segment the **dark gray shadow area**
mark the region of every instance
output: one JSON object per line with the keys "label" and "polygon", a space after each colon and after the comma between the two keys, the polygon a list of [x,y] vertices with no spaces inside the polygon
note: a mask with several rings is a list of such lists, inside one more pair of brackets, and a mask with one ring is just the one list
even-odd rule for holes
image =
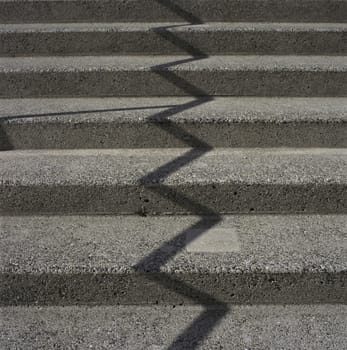
{"label": "dark gray shadow area", "polygon": [[[172,43],[185,50],[189,54],[200,57],[192,57],[188,59],[171,62],[164,65],[152,67],[152,71],[157,73],[164,79],[175,85],[194,98],[191,102],[178,106],[170,107],[165,111],[153,115],[149,120],[154,122],[158,120],[168,122],[154,124],[177,137],[184,140],[188,146],[194,148],[184,155],[163,165],[140,180],[143,185],[149,181],[162,182],[168,176],[212,149],[210,145],[188,133],[166,119],[173,116],[180,111],[184,111],[212,100],[212,97],[198,98],[209,94],[170,71],[170,67],[184,63],[196,61],[208,57],[200,50],[177,38],[167,30],[171,27],[162,27],[157,29],[157,33]],[[174,279],[169,275],[149,273],[147,279],[155,279],[156,283],[160,284],[184,296],[193,297],[193,303],[199,303],[205,306],[205,310],[180,334],[176,338],[168,347],[168,349],[194,349],[201,344],[208,335],[229,311],[226,304],[180,281]],[[172,199],[184,207],[189,207],[192,211],[199,212],[203,211],[209,214],[209,220],[202,216],[197,224],[181,232],[170,242],[152,252],[135,266],[134,269],[145,271],[160,271],[162,266],[181,251],[185,246],[175,244],[176,249],[166,250],[167,246],[182,240],[186,236],[187,230],[194,228],[195,236],[191,236],[192,241],[219,222],[221,218],[218,214],[208,208],[202,208],[201,204],[190,200],[183,195],[163,185],[155,189],[159,194]],[[168,8],[180,16],[183,20],[192,23],[203,23],[200,19],[183,9],[172,1],[155,0],[160,4]],[[9,148],[12,147],[6,139],[5,132],[0,130],[0,135],[3,144]],[[70,112],[64,112],[58,115],[72,114]],[[53,113],[38,116],[57,115]],[[85,113],[92,113],[95,111],[85,111]],[[16,117],[28,117],[28,115]],[[155,276],[160,275],[160,279]]]}
{"label": "dark gray shadow area", "polygon": [[13,146],[7,134],[5,129],[1,124],[1,116],[0,119],[0,151],[12,150],[13,148]]}
{"label": "dark gray shadow area", "polygon": [[62,112],[40,113],[32,113],[7,116],[0,116],[0,122],[4,121],[8,121],[16,119],[34,118],[45,117],[51,117],[68,116],[72,115],[91,114],[97,113],[118,112],[136,110],[160,109],[165,108],[176,108],[180,109],[180,105],[163,105],[161,106],[136,107],[118,108],[100,109],[90,110],[68,111]]}
{"label": "dark gray shadow area", "polygon": [[[161,274],[159,279],[156,274],[148,274],[148,279],[155,279],[155,282],[185,296],[194,296],[194,301],[203,305],[206,309],[169,345],[168,350],[181,349],[196,349],[229,311],[227,304],[180,281],[174,279],[168,275]],[[137,264],[134,268],[141,271],[151,270],[159,272],[168,261],[184,249],[184,245],[177,244],[186,238],[187,232],[194,229],[194,235],[189,236],[191,242],[221,221],[220,215],[212,210],[190,199],[166,186],[151,187],[151,189],[161,195],[174,201],[183,207],[188,208],[193,212],[199,213],[204,212],[209,216],[204,216],[194,225],[181,232],[174,238],[155,250]],[[140,183],[144,185],[150,183],[162,183],[166,177],[200,157],[214,147],[188,133],[166,119],[177,113],[177,108],[171,108],[166,111],[150,117],[148,121],[160,119],[169,123],[156,124],[165,131],[169,132],[186,143],[192,149],[174,160],[167,163],[140,179]],[[196,99],[179,107],[181,112],[213,100],[206,92],[170,71],[170,67],[183,63],[197,61],[208,57],[207,54],[178,38],[168,30],[171,26],[158,28],[156,32],[164,38],[184,50],[189,54],[195,56],[184,60],[171,62],[164,65],[155,66],[150,69]],[[193,17],[171,1],[156,1],[167,7],[187,21],[194,23],[203,23],[198,18]]]}
{"label": "dark gray shadow area", "polygon": [[[185,240],[187,232],[194,228],[194,235],[189,236],[192,241],[222,220],[219,214],[184,196],[163,185],[152,189],[163,196],[168,197],[183,207],[189,208],[193,212],[204,212],[209,216],[204,216],[194,225],[179,233],[169,242],[154,250],[133,268],[138,271],[152,271],[144,276],[147,278],[185,297],[191,298],[193,303],[199,303],[206,308],[182,333],[177,335],[176,339],[169,345],[168,349],[183,349],[188,348],[192,350],[198,347],[228,311],[228,306],[224,303],[190,285],[178,280],[167,274],[153,272],[160,272],[162,266],[184,249],[184,245],[176,243],[181,242],[189,243]],[[187,132],[168,118],[178,113],[204,104],[212,100],[205,91],[193,85],[182,77],[178,77],[170,68],[184,63],[194,62],[209,57],[204,52],[172,34],[169,30],[172,26],[156,28],[155,32],[193,57],[182,60],[175,60],[166,64],[151,67],[151,70],[192,97],[192,101],[180,105],[156,106],[149,107],[154,109],[163,107],[168,109],[154,114],[146,120],[167,132],[184,141],[188,147],[193,148],[185,154],[167,163],[140,179],[140,183],[144,185],[150,182],[163,182],[166,177],[190,163],[212,149],[210,145]],[[132,110],[132,108],[126,109],[115,109],[71,111],[56,113],[28,114],[1,117],[0,121],[4,122],[18,118],[25,118],[72,115],[76,114]],[[154,0],[180,16],[182,20],[191,24],[202,23],[200,19],[183,9],[172,1]],[[12,147],[0,123],[0,133],[2,149],[11,149]],[[134,111],[148,108],[134,107]],[[166,249],[169,245],[175,249]]]}
{"label": "dark gray shadow area", "polygon": [[153,0],[162,6],[165,7],[171,11],[184,20],[191,23],[192,24],[201,24],[204,22],[203,21],[192,13],[184,9],[179,5],[175,3],[171,0]]}
{"label": "dark gray shadow area", "polygon": [[207,58],[208,56],[207,54],[200,49],[183,40],[170,31],[168,30],[172,28],[183,27],[186,25],[171,25],[173,26],[162,27],[158,27],[154,29],[154,32],[160,36],[167,41],[179,48],[187,54],[189,54],[193,56],[203,58]]}

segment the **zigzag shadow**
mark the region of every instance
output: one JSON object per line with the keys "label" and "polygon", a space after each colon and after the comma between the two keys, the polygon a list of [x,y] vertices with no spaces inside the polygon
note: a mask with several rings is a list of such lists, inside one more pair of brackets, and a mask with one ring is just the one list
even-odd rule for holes
{"label": "zigzag shadow", "polygon": [[[221,216],[213,210],[193,201],[181,194],[162,184],[166,177],[210,151],[213,147],[170,122],[168,118],[174,116],[178,108],[172,108],[152,116],[148,120],[164,120],[168,123],[156,123],[155,125],[185,142],[188,146],[194,148],[185,154],[167,163],[140,179],[140,183],[144,185],[151,183],[161,183],[161,186],[151,187],[152,190],[163,196],[196,213],[206,213],[198,222],[180,233],[144,258],[132,268],[136,270],[159,272],[166,263],[184,249],[184,246],[174,244],[186,238],[187,232],[194,230],[194,235],[189,236],[192,242],[222,220]],[[197,348],[207,336],[229,311],[227,304],[163,273],[159,274],[148,274],[148,278],[187,297],[192,297],[206,309],[169,345],[168,350],[188,348],[193,349]],[[169,68],[178,64],[196,61],[206,58],[207,54],[176,37],[168,30],[171,26],[157,28],[156,33],[183,49],[189,54],[197,56],[191,58],[173,62],[158,66],[153,66],[151,70],[195,98],[195,99],[179,107],[180,111],[187,110],[203,104],[213,100],[206,92],[173,73]],[[193,23],[203,23],[199,19],[187,13],[177,5],[169,1],[155,0],[161,4],[169,8],[187,20]],[[153,266],[154,261],[161,262]],[[177,248],[172,250],[173,245]]]}
{"label": "zigzag shadow", "polygon": [[[183,194],[177,192],[162,184],[163,180],[169,175],[198,158],[210,150],[210,148],[193,149],[189,151],[184,155],[164,165],[143,177],[140,181],[144,186],[150,182],[161,183],[159,186],[149,188],[164,197],[177,203],[191,212],[204,213],[200,220],[178,234],[172,239],[162,245],[145,257],[133,267],[137,271],[152,271],[145,277],[151,280],[186,297],[191,298],[194,302],[204,306],[205,310],[180,334],[176,338],[168,348],[169,350],[189,348],[194,349],[201,343],[229,311],[227,304],[182,282],[175,279],[168,274],[160,273],[161,267],[165,265],[168,261],[181,252],[185,246],[219,223],[222,219],[218,213],[203,205],[190,199]],[[185,245],[177,244],[185,241]],[[204,142],[202,146],[207,146]]]}
{"label": "zigzag shadow", "polygon": [[[167,163],[140,179],[140,183],[144,185],[150,181],[163,182],[166,177],[210,151],[213,147],[173,123],[169,118],[180,112],[205,104],[214,99],[206,92],[170,71],[170,67],[184,63],[194,62],[209,57],[205,53],[174,35],[169,29],[174,26],[158,27],[155,32],[194,57],[168,63],[163,65],[151,67],[152,71],[195,98],[191,101],[181,105],[169,106],[167,110],[159,112],[149,117],[148,121],[179,139],[184,141],[187,146],[194,148],[185,154]],[[158,274],[148,274],[148,278],[153,280],[157,283],[197,302],[206,309],[180,334],[174,340],[169,346],[168,350],[188,348],[192,350],[199,346],[202,342],[226,314],[229,310],[227,304],[181,281],[175,279],[167,274],[162,273]],[[160,271],[162,266],[183,250],[184,246],[175,243],[183,240],[188,243],[186,239],[187,232],[193,230],[194,234],[189,236],[191,242],[221,221],[221,216],[211,209],[191,200],[183,195],[165,186],[150,188],[163,196],[172,200],[193,212],[199,213],[205,212],[199,221],[178,234],[171,240],[155,250],[135,265],[134,269],[140,271],[152,270],[151,272]],[[171,1],[163,0],[154,0],[178,14],[183,19],[191,24],[202,24],[201,20]],[[73,114],[75,112],[61,112],[36,115],[20,115],[12,117],[4,117],[3,120],[8,120],[16,118],[39,117]],[[11,149],[10,140],[6,140],[6,133],[0,126],[0,136]],[[83,113],[92,113],[97,111],[87,110]],[[154,261],[160,261],[160,264],[153,266]],[[165,121],[165,123],[155,123],[155,121]],[[112,110],[102,110],[106,112]],[[172,249],[174,245],[176,249]]]}

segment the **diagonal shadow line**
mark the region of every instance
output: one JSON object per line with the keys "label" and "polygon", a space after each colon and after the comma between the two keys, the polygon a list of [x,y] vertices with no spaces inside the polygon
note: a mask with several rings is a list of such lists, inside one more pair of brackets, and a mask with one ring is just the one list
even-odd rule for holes
{"label": "diagonal shadow line", "polygon": [[190,12],[184,9],[179,5],[174,3],[170,0],[154,0],[154,1],[170,10],[183,19],[193,24],[202,24],[203,22],[202,20]]}
{"label": "diagonal shadow line", "polygon": [[193,349],[200,345],[206,336],[219,324],[225,315],[229,312],[229,308],[227,304],[218,300],[207,293],[201,291],[181,281],[166,274],[162,274],[159,276],[155,274],[148,274],[147,278],[152,281],[156,282],[169,289],[178,293],[179,294],[192,299],[200,305],[204,306],[204,310],[189,326],[184,329],[182,333],[177,336],[167,349],[168,350],[177,350],[186,349],[188,345],[189,349]]}
{"label": "diagonal shadow line", "polygon": [[[204,216],[201,216],[200,220],[190,226],[162,245],[158,248],[154,250],[135,265],[134,267],[137,271],[148,272],[149,270],[152,272],[160,272],[160,268],[164,265],[171,259],[179,253],[184,250],[186,245],[192,242],[209,229],[213,227],[221,221],[221,216],[217,213],[211,210],[211,209],[193,201],[184,195],[165,187],[164,190],[156,188],[156,192],[177,203],[177,197],[179,197],[180,203],[181,206],[191,210],[195,210],[200,212],[204,212]],[[154,265],[153,262],[156,262],[160,260],[160,265]],[[189,231],[190,235],[186,236]],[[181,243],[185,242],[185,244]]]}
{"label": "diagonal shadow line", "polygon": [[71,115],[88,114],[97,113],[118,112],[136,110],[162,109],[163,108],[178,108],[179,110],[180,105],[161,105],[159,106],[147,106],[119,108],[98,109],[92,110],[85,110],[71,111],[59,112],[39,113],[23,114],[7,116],[0,116],[0,122],[4,122],[15,119],[35,118],[38,117],[49,117],[60,116]]}
{"label": "diagonal shadow line", "polygon": [[[163,120],[169,124],[154,124],[170,133],[190,146],[196,148],[161,166],[143,177],[139,180],[141,184],[185,208],[193,212],[206,214],[195,224],[184,230],[169,241],[165,243],[145,257],[132,268],[137,270],[160,272],[162,266],[184,249],[187,244],[196,239],[209,229],[219,223],[222,219],[220,215],[211,209],[196,202],[162,184],[168,176],[208,152],[212,147],[207,143],[197,138],[167,120],[177,113],[177,108],[172,108],[167,111],[156,114],[147,120],[152,121]],[[180,281],[171,277],[167,274],[162,273],[157,276],[149,273],[147,278],[154,279],[158,283],[182,295],[190,297],[194,296],[194,299],[206,308],[182,333],[178,335],[170,345],[167,350],[183,349],[184,344],[190,344],[188,349],[195,349],[222,319],[228,311],[227,304]],[[198,53],[200,57],[194,57],[151,67],[152,71],[195,98],[194,100],[181,106],[180,111],[186,110],[213,100],[206,92],[169,70],[173,66],[203,59],[209,56],[182,40],[174,38],[173,34],[161,27],[155,31],[168,40],[184,49],[188,49],[188,53]],[[191,22],[202,23],[198,18],[187,18],[187,13],[178,6],[169,1],[156,0]],[[194,233],[187,238],[187,231]],[[185,244],[174,244],[180,242],[185,242]],[[150,185],[160,183],[160,186]],[[201,96],[209,96],[202,99]],[[194,343],[191,342],[194,335]]]}
{"label": "diagonal shadow line", "polygon": [[150,271],[155,273],[149,273],[146,278],[152,281],[160,283],[164,287],[181,295],[193,301],[197,304],[208,307],[215,308],[219,308],[223,307],[227,305],[207,293],[200,290],[178,279],[171,276],[166,273],[159,276],[154,271]]}
{"label": "diagonal shadow line", "polygon": [[183,349],[187,346],[184,344],[190,344],[188,349],[193,349],[200,345],[203,340],[201,334],[207,335],[217,326],[226,315],[230,311],[228,307],[224,305],[222,307],[210,306],[205,306],[205,310],[171,343],[167,350],[174,350]]}
{"label": "diagonal shadow line", "polygon": [[[187,58],[178,59],[170,62],[159,64],[151,67],[149,68],[153,71],[159,70],[168,69],[175,66],[179,66],[177,65],[193,62],[197,62],[195,61],[205,59],[210,56],[200,56],[194,57],[196,56],[191,56]],[[193,86],[196,88],[198,88],[196,86],[192,85]],[[184,79],[183,82],[186,82]],[[179,86],[180,88],[182,87],[180,86]],[[184,90],[183,87],[182,90]]]}
{"label": "diagonal shadow line", "polygon": [[[193,142],[185,141],[188,145],[200,147],[187,151],[186,153],[163,165],[142,177],[139,181],[149,189],[191,211],[192,212],[205,213],[197,223],[184,230],[152,252],[135,265],[133,268],[141,271],[160,272],[162,266],[184,249],[187,244],[193,241],[217,224],[222,220],[221,216],[212,209],[190,199],[184,195],[162,184],[165,179],[171,174],[207,153],[213,147],[191,135]],[[190,344],[189,349],[195,349],[207,336],[229,311],[227,304],[210,296],[206,299],[206,294],[194,289],[194,294],[192,288],[186,284],[171,278],[168,274],[161,273],[158,277],[148,273],[147,278],[153,280],[167,288],[174,290],[180,294],[189,296],[194,295],[194,299],[202,305],[205,306],[205,310],[180,334],[174,340],[167,349],[170,350],[179,349],[183,349],[183,344]],[[169,131],[177,137],[184,136],[186,137],[188,133],[184,131],[182,136],[182,130],[175,125]],[[175,114],[174,110],[169,112],[165,115],[161,115],[161,118],[166,118]],[[167,131],[165,124],[155,125]],[[191,108],[197,103],[186,105],[186,109]],[[151,118],[155,119],[159,117],[156,115]],[[186,244],[176,244],[184,241]],[[195,340],[192,344],[193,335]],[[192,233],[187,237],[188,232]],[[159,183],[162,185],[154,186]]]}
{"label": "diagonal shadow line", "polygon": [[[14,149],[12,143],[7,134],[6,129],[3,124],[12,120],[32,118],[53,117],[78,115],[98,113],[117,112],[127,111],[134,110],[142,110],[157,109],[170,108],[170,110],[175,111],[173,114],[185,109],[183,106],[183,108],[179,105],[162,105],[160,106],[145,106],[121,108],[111,108],[105,109],[85,110],[73,111],[59,112],[41,113],[21,114],[9,116],[0,116],[0,151],[6,151]],[[195,140],[191,136],[191,140],[192,146],[196,144]],[[163,115],[167,115],[166,110],[163,113]],[[160,117],[161,113],[157,113],[158,117]],[[165,126],[169,129],[170,125]],[[152,121],[154,122],[154,118]]]}
{"label": "diagonal shadow line", "polygon": [[[212,148],[209,144],[189,133],[185,130],[167,118],[169,118],[180,112],[193,108],[209,102],[214,99],[210,97],[201,97],[201,98],[193,100],[183,104],[179,105],[158,113],[147,118],[147,122],[151,122],[157,127],[158,127],[174,136],[178,139],[183,141],[186,145],[190,147],[201,148],[211,150]],[[157,123],[161,121],[163,123]]]}
{"label": "diagonal shadow line", "polygon": [[177,28],[178,27],[182,27],[190,25],[191,24],[186,24],[188,25],[175,25],[164,27],[158,27],[153,29],[153,31],[167,41],[172,43],[175,46],[179,48],[189,54],[193,56],[197,56],[201,58],[207,58],[208,56],[207,54],[200,49],[195,47],[191,44],[175,35],[173,32],[169,31],[169,29]]}
{"label": "diagonal shadow line", "polygon": [[207,96],[208,94],[207,92],[193,85],[182,77],[180,77],[173,72],[168,70],[163,70],[159,71],[154,72],[160,75],[160,76],[170,82],[174,85],[179,87],[179,88],[192,96],[197,98],[203,96]]}
{"label": "diagonal shadow line", "polygon": [[171,174],[190,163],[194,160],[199,158],[211,149],[191,149],[184,154],[161,166],[146,175],[140,179],[140,183],[146,186],[149,184],[154,184],[163,183],[166,177]]}
{"label": "diagonal shadow line", "polygon": [[[156,123],[155,125],[170,133],[194,149],[158,168],[139,180],[145,186],[152,182],[163,182],[167,176],[175,172],[211,150],[212,146],[192,135],[167,119],[180,111],[184,111],[206,103],[213,100],[206,92],[183,78],[176,75],[170,68],[176,65],[198,61],[209,56],[181,39],[177,38],[168,30],[170,26],[155,29],[157,33],[180,48],[188,53],[200,57],[193,57],[151,67],[152,71],[181,89],[196,99],[182,105],[157,107],[170,109],[159,112],[148,118],[148,122],[161,121],[166,123]],[[202,213],[210,216],[201,216],[200,220],[183,231],[157,249],[153,251],[132,268],[139,270],[160,271],[161,267],[186,247],[183,245],[175,244],[175,242],[182,242],[189,243],[220,222],[222,217],[213,210],[194,201],[164,185],[158,186],[149,186],[150,189],[188,209],[193,212]],[[191,342],[192,335],[195,341],[188,349],[193,349],[197,347],[221,320],[228,311],[228,306],[214,297],[168,275],[161,272],[157,278],[154,274],[148,274],[148,279],[154,279],[160,284],[188,298],[194,296],[193,299],[206,308],[168,347],[169,350],[182,349],[183,344]],[[160,4],[168,8],[193,25],[203,23],[200,19],[170,1],[162,0],[154,0]],[[75,112],[47,113],[38,116],[74,114],[78,114],[82,111]],[[194,230],[192,235],[187,238],[187,232]],[[92,113],[96,111],[84,111],[84,113]],[[16,116],[25,118],[30,116]],[[105,112],[114,110],[102,110]],[[172,250],[173,245],[176,249]],[[172,249],[164,249],[168,247]]]}

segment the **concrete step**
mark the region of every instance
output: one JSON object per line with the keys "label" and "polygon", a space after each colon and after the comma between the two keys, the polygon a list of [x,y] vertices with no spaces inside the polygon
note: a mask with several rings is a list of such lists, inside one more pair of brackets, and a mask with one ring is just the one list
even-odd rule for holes
{"label": "concrete step", "polygon": [[0,212],[5,213],[21,212],[26,213],[73,213],[154,214],[203,213],[207,214],[244,212],[298,212],[347,213],[347,149],[235,149],[221,148],[213,150],[208,148],[192,149],[180,149],[140,149],[89,150],[5,151],[0,153]]}
{"label": "concrete step", "polygon": [[134,148],[199,147],[331,147],[341,148],[347,147],[347,98],[291,98],[217,97],[213,99],[177,97],[155,98],[128,98],[11,99],[0,99],[0,150],[15,149]]}
{"label": "concrete step", "polygon": [[58,0],[54,1],[48,0],[0,0],[0,22],[53,22],[58,21],[69,22],[80,21],[104,21],[108,22],[115,21],[145,21],[149,22],[158,21],[187,21],[197,23],[204,21],[291,21],[309,22],[313,21],[338,22],[346,22],[347,0],[302,0],[298,1],[292,0],[209,0],[155,0],[151,1],[135,0]]}
{"label": "concrete step", "polygon": [[0,97],[10,97],[69,96],[166,96],[170,95],[183,96],[229,95],[286,96],[347,96],[347,58],[342,56],[238,56],[216,56],[205,58],[199,58],[188,56],[129,56],[33,57],[0,58]]}
{"label": "concrete step", "polygon": [[1,216],[0,299],[0,305],[58,305],[181,304],[223,305],[227,303],[238,304],[284,304],[347,303],[347,215],[234,215],[229,216],[184,216],[150,217],[128,216]]}
{"label": "concrete step", "polygon": [[292,305],[288,306],[272,305],[246,306],[230,306],[225,310],[215,307],[205,308],[201,306],[133,306],[68,307],[8,307],[0,309],[1,318],[0,345],[1,349],[94,349],[155,350],[168,349],[173,350],[224,349],[243,350],[248,349],[257,350],[272,349],[293,350],[322,350],[345,349],[347,345],[347,305]]}
{"label": "concrete step", "polygon": [[15,55],[78,55],[115,54],[188,54],[196,55],[219,54],[336,54],[342,55],[347,53],[347,23],[254,23],[210,23],[194,25],[187,23],[78,23],[69,24],[63,23],[53,24],[42,23],[38,24],[0,24],[0,55],[8,56]]}

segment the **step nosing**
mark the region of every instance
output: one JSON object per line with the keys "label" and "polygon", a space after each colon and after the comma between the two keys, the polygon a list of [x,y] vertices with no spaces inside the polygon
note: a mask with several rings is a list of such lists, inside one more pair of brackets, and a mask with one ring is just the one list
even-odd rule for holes
{"label": "step nosing", "polygon": [[50,71],[75,72],[102,71],[161,71],[176,71],[184,70],[191,71],[255,70],[267,70],[271,71],[282,70],[310,70],[314,71],[325,70],[334,70],[347,71],[347,65],[345,57],[337,56],[304,56],[288,55],[284,56],[258,55],[237,55],[213,56],[206,58],[202,58],[190,56],[150,56],[74,56],[30,57],[0,58],[2,64],[1,71],[4,73],[34,71],[40,72]]}

